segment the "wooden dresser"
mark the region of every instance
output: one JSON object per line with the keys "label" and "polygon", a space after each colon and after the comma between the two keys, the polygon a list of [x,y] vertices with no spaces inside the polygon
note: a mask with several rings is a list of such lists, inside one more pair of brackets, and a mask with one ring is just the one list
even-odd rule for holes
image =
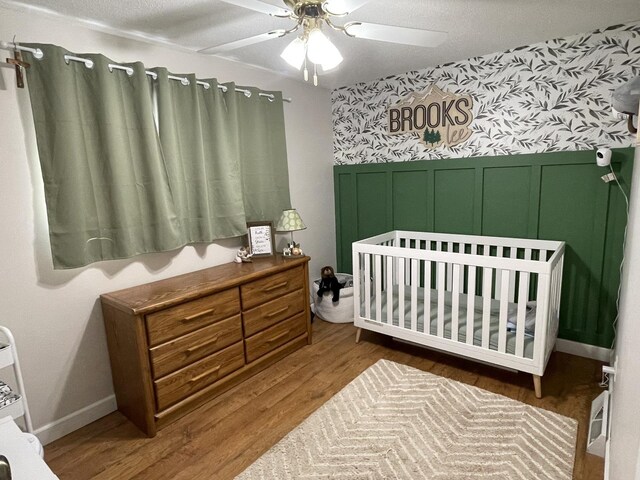
{"label": "wooden dresser", "polygon": [[115,391],[119,410],[148,435],[153,437],[160,428],[303,346],[311,343],[311,328],[309,312],[308,257],[290,259],[278,256],[254,259],[253,263],[231,263],[102,295],[101,298]]}

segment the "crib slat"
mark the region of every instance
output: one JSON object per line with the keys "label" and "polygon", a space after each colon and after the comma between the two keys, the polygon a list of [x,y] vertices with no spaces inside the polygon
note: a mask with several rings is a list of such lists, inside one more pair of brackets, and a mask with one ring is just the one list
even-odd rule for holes
{"label": "crib slat", "polygon": [[520,280],[518,295],[517,313],[516,332],[516,344],[515,353],[517,357],[524,357],[524,347],[526,315],[526,305],[528,300],[529,280],[529,273],[525,272],[519,272]]}
{"label": "crib slat", "polygon": [[[502,270],[498,269],[496,269],[495,282],[495,299],[499,299],[501,298],[501,294],[502,282],[501,283]],[[504,257],[503,256],[503,248],[502,246],[498,246],[496,256],[500,258]]]}
{"label": "crib slat", "polygon": [[[452,291],[452,287],[453,281],[452,276],[453,264],[451,263],[447,263],[447,271],[446,275],[447,283],[447,291],[451,292]],[[453,251],[453,243],[451,242],[447,242],[447,252],[450,252],[449,253]]]}
{"label": "crib slat", "polygon": [[500,299],[499,327],[498,340],[498,351],[502,353],[506,353],[507,333],[507,325],[509,302],[509,286],[511,271],[509,270],[503,270],[501,273],[501,289],[502,295]]}
{"label": "crib slat", "polygon": [[[513,274],[515,275],[511,275],[511,279],[509,285],[509,302],[515,302],[516,279],[517,275]],[[510,250],[510,258],[512,259],[516,259],[517,257],[517,248],[515,247],[511,247]]]}
{"label": "crib slat", "polygon": [[452,303],[451,332],[451,339],[457,341],[459,340],[459,308],[460,280],[460,264],[453,264],[453,280]]}
{"label": "crib slat", "polygon": [[371,270],[370,265],[371,255],[364,253],[364,277],[363,281],[365,297],[365,318],[370,319],[371,317]]}
{"label": "crib slat", "polygon": [[424,313],[423,332],[430,333],[431,320],[432,316],[431,311],[431,268],[432,262],[428,261],[425,261],[424,266]]}
{"label": "crib slat", "polygon": [[398,323],[397,325],[404,328],[405,304],[405,258],[401,256],[398,260],[398,276],[399,280],[398,285]]}
{"label": "crib slat", "polygon": [[437,288],[438,294],[437,319],[437,336],[441,338],[444,336],[444,324],[445,302],[445,272],[446,264],[443,262],[438,262],[437,266],[438,270],[438,284]]}
{"label": "crib slat", "polygon": [[489,348],[490,333],[491,297],[491,289],[492,285],[493,269],[484,266],[483,270],[484,274],[483,283],[483,300],[482,323],[482,348]]}
{"label": "crib slat", "polygon": [[[469,269],[467,283],[467,313],[466,336],[466,343],[472,345],[474,338],[475,309],[476,277],[476,266],[469,266]],[[477,253],[477,245],[472,245],[471,250],[471,254],[474,255]]]}
{"label": "crib slat", "polygon": [[390,325],[393,323],[393,271],[394,257],[390,256],[387,256],[387,265],[386,302],[387,318],[386,323]]}
{"label": "crib slat", "polygon": [[562,265],[556,265],[554,268],[554,273],[556,274],[555,279],[555,287],[553,296],[554,308],[552,312],[554,317],[554,318],[558,318],[559,314],[560,304],[560,293],[561,285]]}
{"label": "crib slat", "polygon": [[382,322],[382,255],[374,255],[374,264],[375,294],[375,318],[377,322]]}
{"label": "crib slat", "polygon": [[417,331],[417,313],[418,307],[417,303],[418,299],[418,275],[419,271],[417,259],[412,259],[411,262],[411,331]]}
{"label": "crib slat", "polygon": [[[405,285],[410,285],[411,265],[408,258],[406,259],[405,260],[405,267],[406,265],[405,272],[404,281]],[[409,241],[407,238],[406,243],[407,247],[405,248],[409,248]]]}

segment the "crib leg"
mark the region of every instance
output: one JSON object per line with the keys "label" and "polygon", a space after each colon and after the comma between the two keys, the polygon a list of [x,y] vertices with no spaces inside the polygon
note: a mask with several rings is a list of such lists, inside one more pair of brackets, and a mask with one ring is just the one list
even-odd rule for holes
{"label": "crib leg", "polygon": [[362,328],[358,328],[356,334],[356,343],[359,343],[360,339],[360,335],[361,335]]}
{"label": "crib leg", "polygon": [[538,399],[542,398],[541,376],[540,376],[533,374],[533,378],[535,394]]}

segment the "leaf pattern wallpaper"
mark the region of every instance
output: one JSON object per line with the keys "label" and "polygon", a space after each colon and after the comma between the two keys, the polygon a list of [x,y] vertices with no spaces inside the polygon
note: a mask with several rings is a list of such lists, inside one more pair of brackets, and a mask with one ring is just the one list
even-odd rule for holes
{"label": "leaf pattern wallpaper", "polygon": [[[415,160],[503,155],[593,149],[601,147],[627,147],[633,145],[634,137],[626,129],[626,121],[614,118],[611,107],[611,92],[620,85],[640,74],[640,21],[596,31],[439,66],[392,76],[379,80],[335,89],[332,93],[332,106],[334,138],[334,161],[336,165],[366,163],[399,162]],[[468,93],[472,96],[474,119],[470,126],[474,133],[468,141],[450,148],[427,149],[420,141],[418,134],[390,135],[386,134],[387,108],[410,93],[424,90],[434,83],[443,90],[458,93]]]}

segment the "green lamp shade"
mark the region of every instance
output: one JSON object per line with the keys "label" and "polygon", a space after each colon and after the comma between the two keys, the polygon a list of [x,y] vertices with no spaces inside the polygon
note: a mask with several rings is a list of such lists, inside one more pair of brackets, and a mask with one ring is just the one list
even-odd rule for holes
{"label": "green lamp shade", "polygon": [[306,229],[306,226],[302,220],[296,209],[290,209],[288,210],[284,210],[277,224],[276,231],[281,232],[289,232],[301,230]]}

